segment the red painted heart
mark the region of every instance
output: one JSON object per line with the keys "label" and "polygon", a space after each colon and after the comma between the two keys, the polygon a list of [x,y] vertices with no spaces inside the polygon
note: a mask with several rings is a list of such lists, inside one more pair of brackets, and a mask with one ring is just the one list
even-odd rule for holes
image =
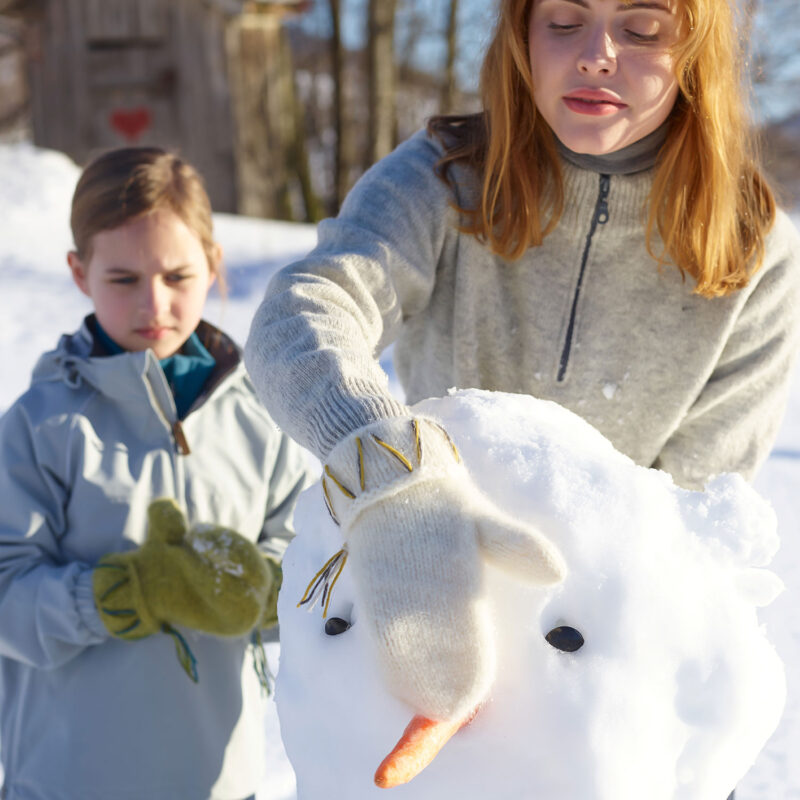
{"label": "red painted heart", "polygon": [[134,142],[150,127],[152,120],[152,116],[150,110],[146,107],[137,107],[128,109],[117,109],[111,112],[109,119],[111,127],[124,138],[130,142]]}

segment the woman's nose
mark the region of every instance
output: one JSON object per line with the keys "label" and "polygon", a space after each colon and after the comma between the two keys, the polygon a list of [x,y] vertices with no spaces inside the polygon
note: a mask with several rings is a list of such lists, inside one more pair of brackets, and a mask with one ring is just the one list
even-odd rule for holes
{"label": "woman's nose", "polygon": [[615,74],[617,65],[615,44],[609,32],[603,26],[598,26],[585,37],[584,45],[579,54],[577,62],[578,71],[585,75],[591,76]]}

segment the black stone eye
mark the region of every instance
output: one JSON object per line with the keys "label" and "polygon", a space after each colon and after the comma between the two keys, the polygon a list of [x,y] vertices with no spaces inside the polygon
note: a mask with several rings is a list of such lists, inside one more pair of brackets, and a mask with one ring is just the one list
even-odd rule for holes
{"label": "black stone eye", "polygon": [[351,627],[350,622],[338,617],[330,617],[325,624],[325,634],[333,636],[343,633]]}
{"label": "black stone eye", "polygon": [[548,643],[557,649],[566,652],[574,652],[581,648],[584,644],[584,639],[581,633],[574,628],[567,626],[560,626],[551,630],[545,637]]}

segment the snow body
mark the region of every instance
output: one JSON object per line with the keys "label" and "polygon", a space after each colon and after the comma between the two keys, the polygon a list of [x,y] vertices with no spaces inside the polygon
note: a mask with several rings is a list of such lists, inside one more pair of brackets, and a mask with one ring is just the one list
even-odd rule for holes
{"label": "snow body", "polygon": [[[756,608],[769,603],[781,589],[781,582],[765,568],[778,545],[772,509],[738,475],[720,476],[699,493],[678,488],[666,473],[638,467],[583,420],[557,405],[525,396],[471,390],[417,405],[416,410],[440,419],[453,437],[477,485],[500,507],[539,526],[562,550],[571,571],[562,585],[551,589],[531,588],[486,567],[486,591],[493,611],[499,668],[491,697],[471,725],[455,736],[427,769],[407,785],[393,789],[393,796],[423,799],[440,797],[557,800],[723,800],[751,765],[778,722],[785,700],[784,668],[759,625]],[[319,608],[309,615],[295,607],[309,579],[342,542],[316,487],[301,498],[296,517],[298,535],[286,553],[280,609],[282,649],[276,697],[285,747],[297,775],[298,800],[371,798],[382,792],[371,783],[374,770],[399,737],[414,711],[387,693],[373,658],[369,631],[359,624],[359,600],[346,566],[333,594],[328,616],[346,619],[353,626],[342,635],[326,635]],[[586,644],[573,654],[553,649],[544,636],[559,624],[579,629]]]}

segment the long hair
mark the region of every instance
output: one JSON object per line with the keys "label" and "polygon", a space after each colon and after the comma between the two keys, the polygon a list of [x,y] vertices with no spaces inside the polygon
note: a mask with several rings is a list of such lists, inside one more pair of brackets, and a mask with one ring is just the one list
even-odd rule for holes
{"label": "long hair", "polygon": [[[764,240],[775,219],[775,199],[757,165],[756,147],[743,98],[743,61],[729,0],[679,0],[681,40],[673,49],[679,96],[668,120],[668,135],[659,155],[645,223],[647,249],[660,265],[669,260],[696,281],[695,292],[708,297],[721,296],[744,286],[763,261]],[[553,132],[536,109],[528,48],[528,27],[533,0],[501,0],[498,21],[481,69],[483,112],[474,115],[432,118],[427,128],[442,141],[446,152],[436,167],[439,175],[450,183],[450,168],[459,162],[475,170],[483,183],[479,201],[474,208],[457,207],[463,218],[462,229],[486,243],[494,253],[516,260],[531,246],[538,246],[559,221],[565,202],[562,176]],[[656,254],[653,244],[657,230],[664,247]]]}
{"label": "long hair", "polygon": [[217,257],[217,250],[213,237],[211,205],[201,177],[195,168],[174,154],[156,147],[130,147],[107,151],[90,162],[82,172],[73,195],[70,221],[76,252],[83,261],[90,260],[93,237],[99,232],[116,228],[129,221],[163,208],[173,211],[200,240],[212,273],[216,275],[220,291],[225,292],[224,268]]}

